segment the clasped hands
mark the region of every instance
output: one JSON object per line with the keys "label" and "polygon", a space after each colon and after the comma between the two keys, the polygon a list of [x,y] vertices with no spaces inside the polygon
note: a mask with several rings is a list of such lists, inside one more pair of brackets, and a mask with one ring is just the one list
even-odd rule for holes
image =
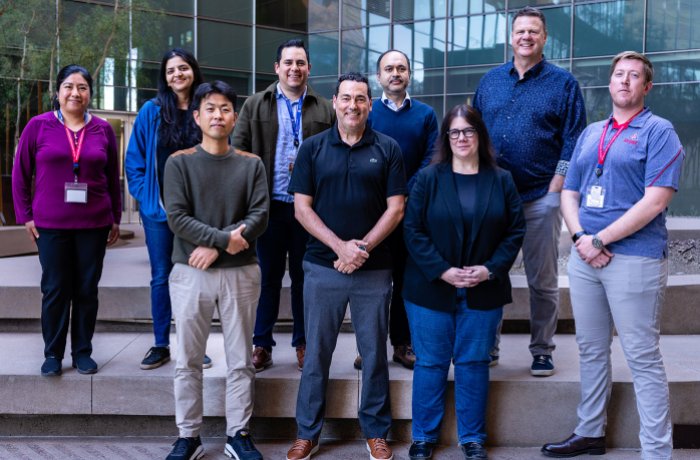
{"label": "clasped hands", "polygon": [[[219,249],[212,247],[198,246],[191,254],[188,260],[188,265],[196,269],[206,270],[215,262],[219,255]],[[243,230],[246,228],[246,224],[242,224],[234,230],[230,232],[229,242],[225,252],[234,255],[244,250],[249,248],[249,244],[242,235]]]}
{"label": "clasped hands", "polygon": [[482,265],[476,265],[474,266],[467,266],[460,268],[456,267],[452,267],[444,272],[441,276],[441,279],[450,284],[458,288],[468,288],[473,287],[488,279],[489,269]]}
{"label": "clasped hands", "polygon": [[575,246],[579,257],[594,268],[603,268],[609,264],[614,255],[614,254],[605,247],[602,249],[597,249],[592,244],[593,235],[584,235],[576,241]]}
{"label": "clasped hands", "polygon": [[369,254],[366,248],[369,244],[368,242],[360,240],[350,240],[348,241],[344,241],[337,247],[335,251],[338,258],[334,263],[334,268],[338,271],[344,274],[350,274],[361,267],[369,257]]}

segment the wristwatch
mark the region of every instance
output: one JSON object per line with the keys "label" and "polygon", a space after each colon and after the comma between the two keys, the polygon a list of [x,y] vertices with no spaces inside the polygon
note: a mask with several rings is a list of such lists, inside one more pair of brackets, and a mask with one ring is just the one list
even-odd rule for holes
{"label": "wristwatch", "polygon": [[572,240],[574,243],[578,242],[576,241],[582,237],[582,236],[586,235],[586,231],[584,230],[582,230],[572,235]]}
{"label": "wristwatch", "polygon": [[602,241],[598,236],[597,234],[593,236],[592,240],[592,244],[594,248],[601,250],[604,248],[604,245]]}

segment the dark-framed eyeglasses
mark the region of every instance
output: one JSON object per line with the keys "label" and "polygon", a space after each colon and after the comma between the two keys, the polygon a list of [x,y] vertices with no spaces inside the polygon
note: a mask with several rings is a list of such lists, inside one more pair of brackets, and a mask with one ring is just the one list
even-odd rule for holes
{"label": "dark-framed eyeglasses", "polygon": [[470,139],[476,136],[477,132],[475,128],[469,127],[462,129],[451,129],[447,131],[447,134],[450,139],[455,140],[459,139],[461,133],[465,138]]}

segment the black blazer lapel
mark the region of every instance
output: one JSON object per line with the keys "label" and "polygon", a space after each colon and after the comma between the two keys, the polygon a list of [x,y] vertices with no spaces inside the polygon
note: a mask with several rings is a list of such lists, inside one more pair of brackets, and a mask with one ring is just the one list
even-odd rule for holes
{"label": "black blazer lapel", "polygon": [[469,249],[469,253],[472,254],[472,247],[477,236],[481,228],[482,222],[492,196],[494,186],[496,177],[495,172],[491,167],[481,167],[477,180],[477,189],[476,206],[470,234]]}

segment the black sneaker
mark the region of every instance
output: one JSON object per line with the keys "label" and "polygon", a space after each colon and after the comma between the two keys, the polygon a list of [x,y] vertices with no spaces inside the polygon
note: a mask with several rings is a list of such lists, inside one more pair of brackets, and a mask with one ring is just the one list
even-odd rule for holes
{"label": "black sneaker", "polygon": [[98,369],[98,365],[90,356],[86,356],[82,355],[74,358],[72,363],[72,367],[77,369],[78,373],[83,374],[93,374],[97,373]]}
{"label": "black sneaker", "polygon": [[480,444],[476,442],[468,442],[460,446],[466,460],[487,460],[488,456],[485,448]]}
{"label": "black sneaker", "polygon": [[170,361],[170,351],[168,347],[152,347],[147,353],[141,363],[140,368],[144,370],[148,370],[157,368],[165,364]]}
{"label": "black sneaker", "polygon": [[199,436],[195,438],[178,438],[174,444],[172,449],[166,460],[196,460],[202,458],[204,455],[204,450],[202,446],[200,437]]}
{"label": "black sneaker", "polygon": [[61,361],[57,358],[53,357],[47,357],[41,367],[41,376],[60,376],[62,373],[61,365]]}
{"label": "black sneaker", "polygon": [[208,369],[212,367],[212,362],[211,358],[207,355],[205,354],[203,361],[202,368],[204,369]]}
{"label": "black sneaker", "polygon": [[551,356],[547,355],[535,355],[533,358],[533,362],[531,368],[531,375],[543,377],[550,376],[554,374],[554,366],[553,361]]}
{"label": "black sneaker", "polygon": [[409,451],[409,460],[427,460],[432,459],[434,444],[429,442],[423,441],[414,441],[411,445]]}
{"label": "black sneaker", "polygon": [[224,452],[228,457],[238,460],[263,460],[263,456],[254,446],[252,438],[247,430],[243,429],[237,432],[234,437],[228,436]]}

